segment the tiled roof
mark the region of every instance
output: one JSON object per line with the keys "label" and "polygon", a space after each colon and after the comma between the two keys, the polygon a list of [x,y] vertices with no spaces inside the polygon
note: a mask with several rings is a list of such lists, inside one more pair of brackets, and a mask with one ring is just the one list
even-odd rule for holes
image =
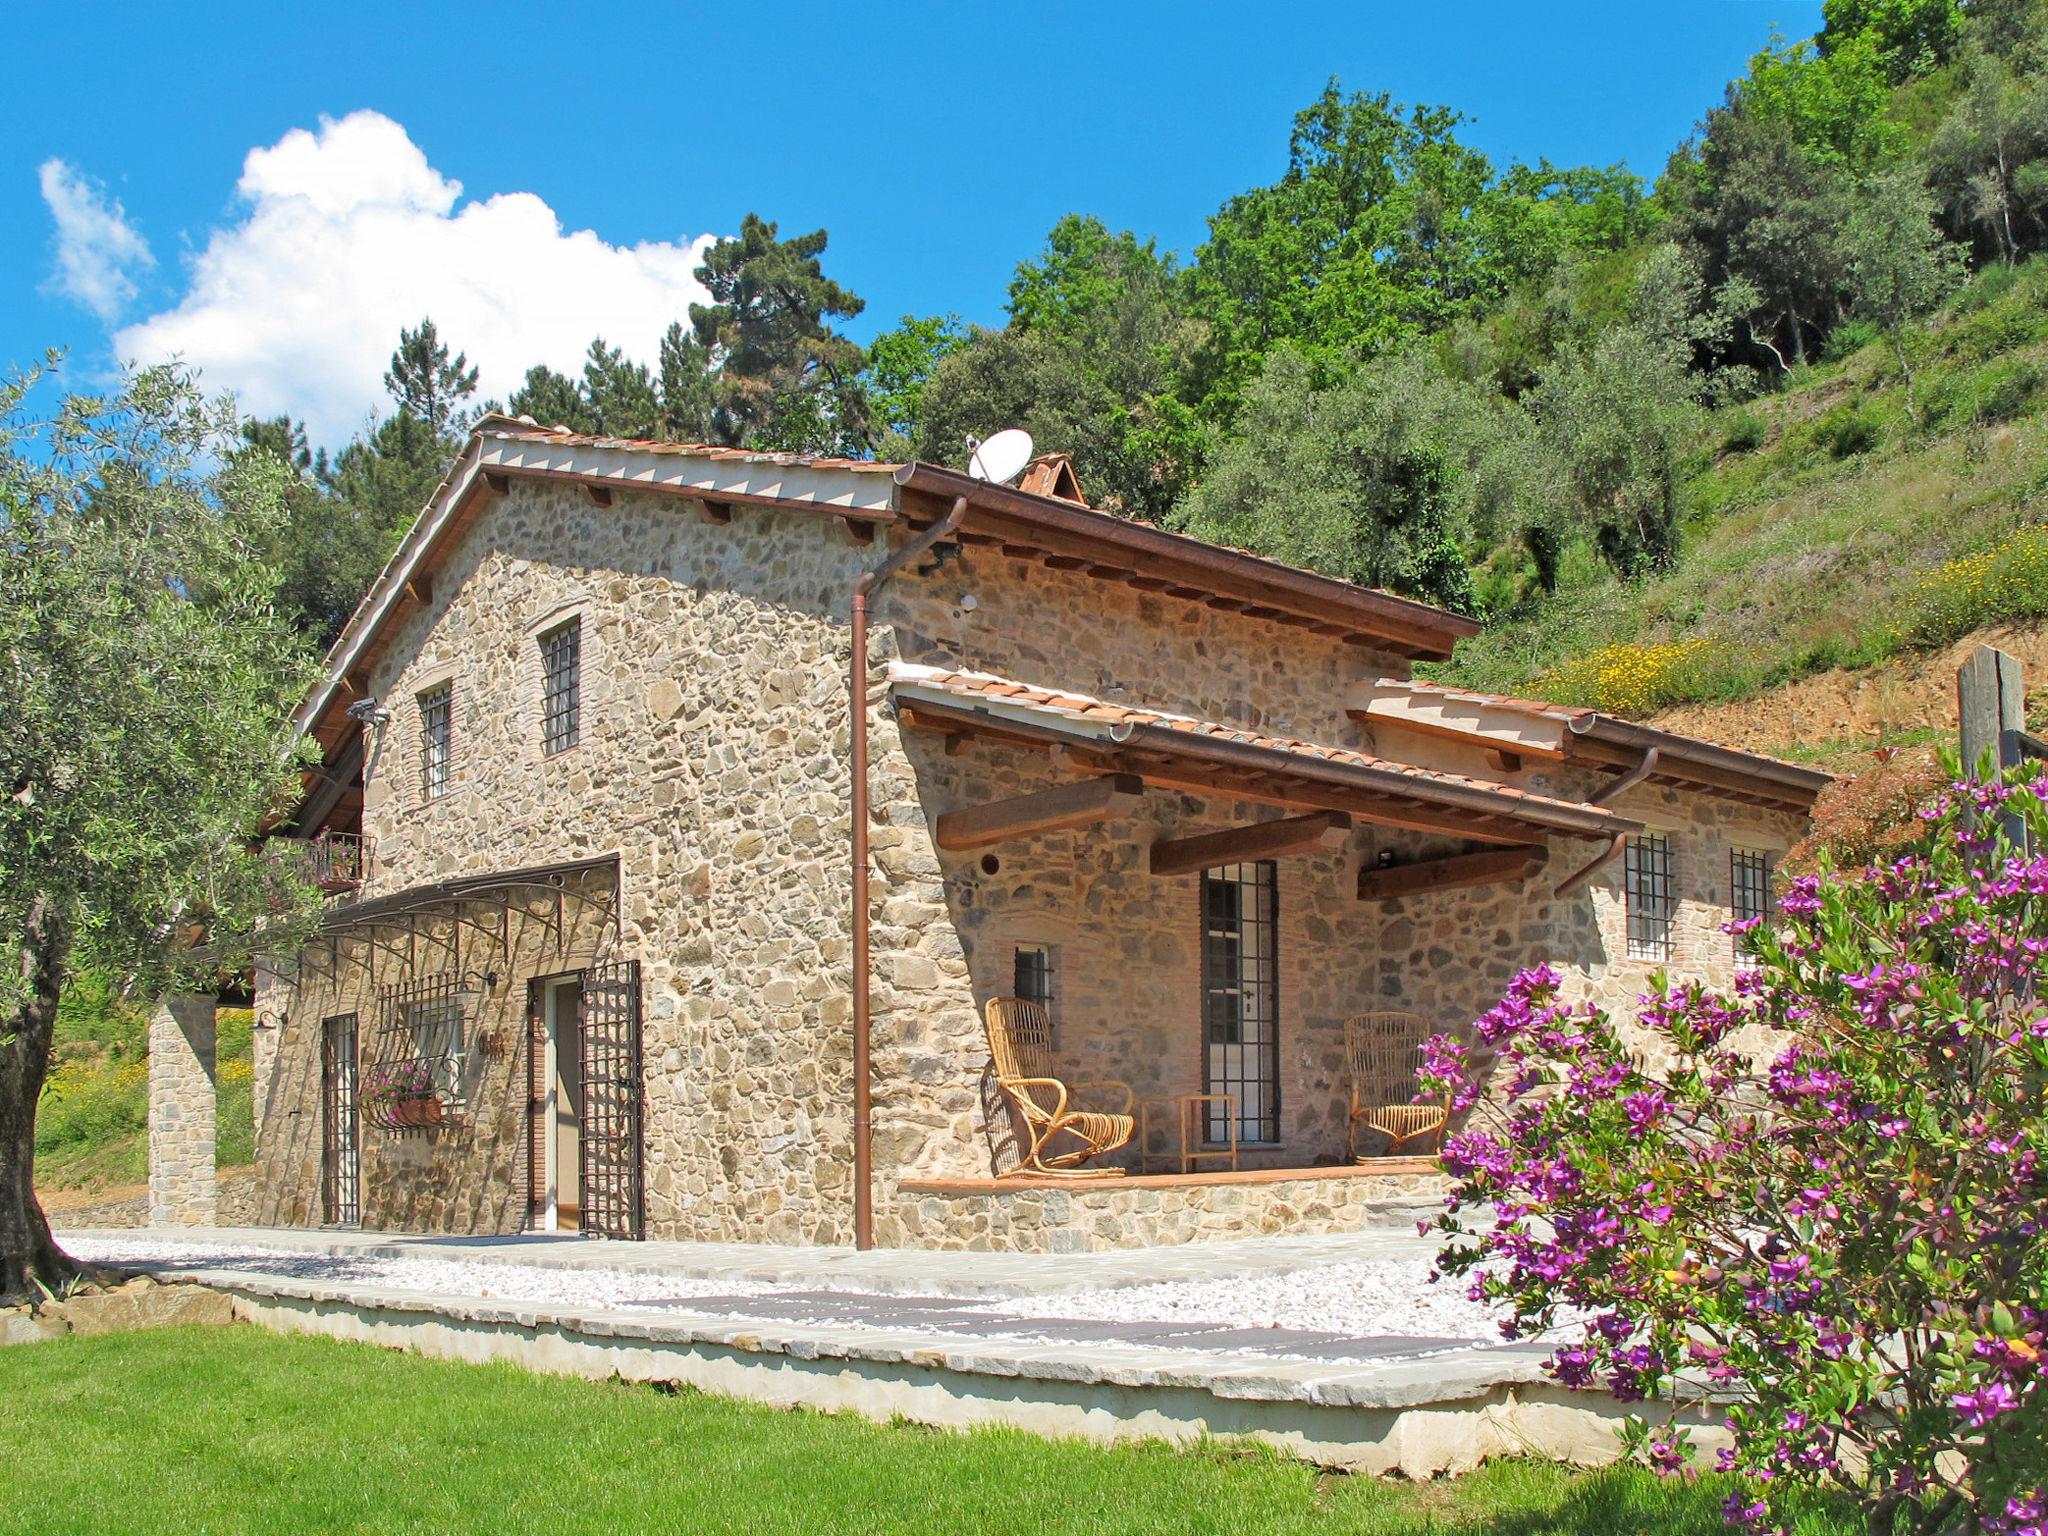
{"label": "tiled roof", "polygon": [[1455,688],[1420,680],[1382,678],[1374,686],[1385,689],[1404,691],[1417,696],[1441,698],[1456,702],[1476,703],[1534,717],[1546,718],[1563,723],[1590,720],[1598,711],[1561,705],[1546,701],[1494,694],[1475,690]]}
{"label": "tiled roof", "polygon": [[888,474],[900,467],[898,463],[650,439],[608,437],[575,432],[563,427],[547,427],[519,418],[488,416],[478,424],[478,430],[490,438],[555,445],[630,450],[726,462],[751,463]]}
{"label": "tiled roof", "polygon": [[[1599,720],[1619,721],[1623,718],[1592,709],[1450,687],[1425,681],[1382,679],[1376,686],[1390,690],[1399,689],[1420,697],[1481,704],[1520,714],[1562,722],[1576,731],[1583,731]],[[1811,767],[1747,749],[1730,748],[1703,738],[1687,736],[1683,739],[1744,757],[1790,769],[1822,779],[1827,777]]]}
{"label": "tiled roof", "polygon": [[955,671],[895,662],[889,669],[890,683],[931,689],[966,700],[1002,703],[1064,718],[1105,725],[1129,724],[1157,727],[1201,737],[1225,740],[1332,763],[1393,773],[1414,782],[1420,791],[1431,784],[1466,790],[1481,790],[1510,802],[1585,812],[1587,804],[1534,794],[1513,786],[1387,759],[1356,749],[1303,741],[1140,706],[1109,702],[1070,690],[1045,688],[983,673]]}

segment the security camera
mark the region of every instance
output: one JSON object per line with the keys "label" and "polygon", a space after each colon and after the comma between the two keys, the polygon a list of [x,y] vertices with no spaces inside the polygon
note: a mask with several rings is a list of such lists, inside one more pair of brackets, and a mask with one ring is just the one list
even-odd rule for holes
{"label": "security camera", "polygon": [[349,705],[346,710],[346,716],[360,724],[383,725],[391,720],[393,714],[374,697],[366,697]]}

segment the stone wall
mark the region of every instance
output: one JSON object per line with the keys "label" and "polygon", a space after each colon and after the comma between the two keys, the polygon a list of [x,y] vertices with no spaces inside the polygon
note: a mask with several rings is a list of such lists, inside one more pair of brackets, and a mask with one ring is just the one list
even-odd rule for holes
{"label": "stone wall", "polygon": [[215,1163],[216,1122],[215,1055],[216,1045],[215,998],[203,994],[170,993],[161,1000],[150,1022],[148,1042],[149,1129],[148,1146],[149,1223],[154,1226],[213,1225],[217,1217]]}
{"label": "stone wall", "polygon": [[[642,961],[649,1235],[828,1243],[851,1241],[850,1148],[846,615],[853,578],[878,552],[849,542],[835,519],[738,507],[725,525],[705,521],[680,499],[622,493],[599,509],[580,490],[515,480],[451,549],[434,581],[434,604],[396,624],[367,685],[393,712],[369,752],[364,827],[377,852],[365,899],[448,878],[615,853],[621,902],[617,953]],[[262,1006],[284,1017],[264,1099],[293,1124],[266,1125],[276,1220],[317,1221],[317,1125],[318,1023],[337,1003],[274,985]],[[581,743],[551,758],[542,754],[539,636],[573,616],[582,621]],[[388,1203],[378,1189],[424,1154],[409,1144],[365,1159],[366,1221],[407,1225],[511,1222],[512,1200],[497,1192],[469,1210],[420,1194]],[[443,797],[423,797],[418,695],[444,680],[453,684],[453,785]],[[515,972],[499,1011],[522,1008],[525,972]],[[502,1184],[502,1159],[463,1164]],[[432,1176],[437,1187],[463,1187],[447,1169]]]}
{"label": "stone wall", "polygon": [[1412,1221],[1418,1210],[1439,1200],[1447,1185],[1441,1174],[1412,1172],[1377,1174],[1362,1170],[1337,1177],[1316,1177],[1255,1183],[1213,1183],[1164,1188],[1124,1185],[1121,1181],[1079,1182],[1061,1190],[1033,1187],[967,1195],[904,1189],[877,1225],[881,1244],[958,1251],[1068,1253],[1234,1240],[1258,1236],[1345,1232]]}

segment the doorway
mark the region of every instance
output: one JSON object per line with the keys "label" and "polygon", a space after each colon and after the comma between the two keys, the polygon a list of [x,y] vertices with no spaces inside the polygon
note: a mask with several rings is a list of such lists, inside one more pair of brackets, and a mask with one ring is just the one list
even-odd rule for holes
{"label": "doorway", "polygon": [[545,1145],[545,1204],[541,1226],[544,1230],[583,1231],[582,1187],[583,1181],[583,977],[579,974],[546,982],[544,989],[545,1045],[543,1079],[547,1089],[540,1119]]}
{"label": "doorway", "polygon": [[357,1104],[358,1019],[354,1013],[329,1017],[322,1022],[322,1225],[357,1227],[361,1221],[360,1182],[360,1153]]}

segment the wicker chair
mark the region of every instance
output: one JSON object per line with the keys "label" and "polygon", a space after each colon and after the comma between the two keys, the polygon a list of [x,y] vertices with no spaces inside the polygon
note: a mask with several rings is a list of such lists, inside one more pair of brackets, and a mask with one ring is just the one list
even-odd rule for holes
{"label": "wicker chair", "polygon": [[[1003,1176],[1091,1178],[1122,1175],[1119,1168],[1083,1168],[1078,1165],[1126,1145],[1135,1133],[1134,1094],[1128,1085],[1114,1081],[1077,1084],[1072,1091],[1053,1071],[1050,1023],[1043,1007],[1015,997],[992,998],[985,1007],[985,1021],[997,1083],[1018,1113],[1030,1139],[1018,1165]],[[1093,1089],[1110,1089],[1122,1094],[1124,1103],[1115,1111],[1081,1110],[1071,1100]],[[1050,1153],[1047,1147],[1057,1139],[1077,1144]]]}
{"label": "wicker chair", "polygon": [[1422,1042],[1432,1032],[1422,1018],[1409,1012],[1384,1011],[1354,1015],[1346,1021],[1346,1054],[1351,1080],[1347,1158],[1358,1161],[1357,1144],[1361,1125],[1384,1135],[1390,1140],[1389,1155],[1400,1155],[1407,1144],[1427,1138],[1432,1153],[1439,1146],[1448,1122],[1448,1107],[1443,1103],[1414,1103],[1417,1088],[1416,1073],[1422,1063]]}

